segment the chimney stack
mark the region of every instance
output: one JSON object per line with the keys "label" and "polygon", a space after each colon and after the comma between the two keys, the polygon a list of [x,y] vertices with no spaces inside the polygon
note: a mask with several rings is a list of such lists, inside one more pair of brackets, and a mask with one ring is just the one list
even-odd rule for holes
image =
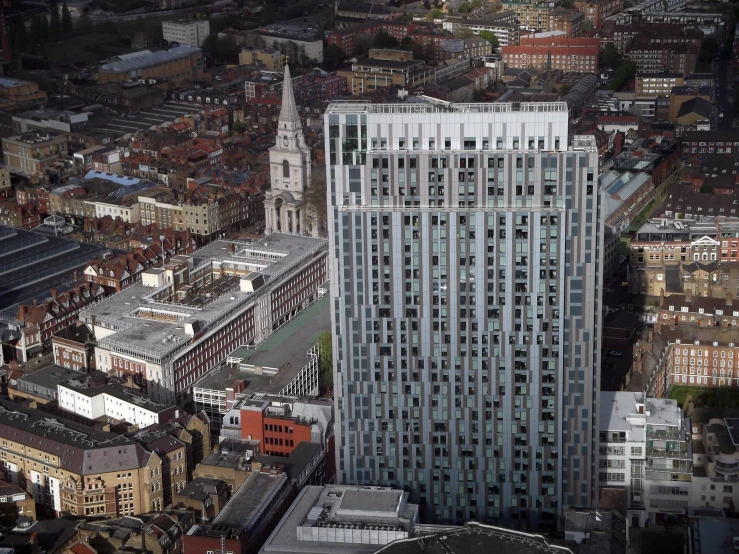
{"label": "chimney stack", "polygon": [[56,299],[57,295],[57,290],[56,288],[52,288],[51,291],[51,295],[52,299]]}

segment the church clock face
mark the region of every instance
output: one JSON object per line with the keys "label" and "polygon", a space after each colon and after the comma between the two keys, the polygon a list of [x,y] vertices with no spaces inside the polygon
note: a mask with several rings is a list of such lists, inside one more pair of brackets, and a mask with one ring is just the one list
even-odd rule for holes
{"label": "church clock face", "polygon": [[287,147],[289,144],[289,140],[287,135],[286,134],[283,138],[283,146]]}

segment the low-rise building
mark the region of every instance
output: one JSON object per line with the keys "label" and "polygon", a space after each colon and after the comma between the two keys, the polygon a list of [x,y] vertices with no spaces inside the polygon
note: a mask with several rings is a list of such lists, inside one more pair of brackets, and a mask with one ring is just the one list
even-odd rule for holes
{"label": "low-rise building", "polygon": [[[34,499],[27,491],[9,482],[4,481],[0,481],[0,524],[4,527],[15,527],[19,518],[29,518],[36,521],[36,507]],[[1,471],[4,473],[4,467]],[[9,477],[5,475],[6,480]]]}
{"label": "low-rise building", "polygon": [[310,61],[317,63],[323,63],[323,42],[318,33],[318,26],[297,20],[298,21],[286,21],[265,26],[259,29],[259,34],[266,48],[280,52],[285,51],[287,56],[297,61]]}
{"label": "low-rise building", "polygon": [[648,74],[675,73],[685,76],[695,71],[696,64],[699,52],[699,47],[692,43],[680,43],[676,44],[655,42],[650,42],[637,38],[630,45],[626,50],[624,57],[635,64],[638,73]]}
{"label": "low-rise building", "polygon": [[532,67],[546,69],[551,61],[551,68],[565,72],[586,73],[594,73],[598,72],[599,56],[599,39],[557,37],[537,38],[523,37],[519,46],[506,46],[501,49],[502,56],[507,67],[522,68]]}
{"label": "low-rise building", "polygon": [[101,65],[99,69],[99,80],[101,84],[108,83],[121,83],[127,81],[170,81],[179,84],[203,80],[203,62],[201,49],[189,46],[180,46],[171,49],[154,52],[147,50],[117,56],[116,58]]}
{"label": "low-rise building", "polygon": [[669,96],[672,92],[674,87],[681,87],[684,83],[684,78],[683,74],[664,73],[660,74],[637,74],[635,81],[635,92],[637,96]]}
{"label": "low-rise building", "polygon": [[260,242],[215,241],[181,262],[185,265],[183,272],[173,270],[172,281],[165,281],[166,271],[149,271],[141,283],[132,285],[123,295],[114,295],[82,312],[80,318],[93,328],[97,339],[96,362],[98,369],[122,375],[130,374],[150,396],[159,401],[185,400],[193,385],[240,347],[259,344],[323,294],[321,287],[327,279],[326,242],[321,239],[275,233]]}
{"label": "low-rise building", "polygon": [[299,494],[260,550],[260,554],[276,553],[299,554],[310,552],[340,552],[344,554],[366,554],[385,550],[381,547],[397,541],[402,542],[414,536],[415,528],[419,521],[419,506],[409,502],[408,493],[401,490],[381,487],[362,487],[347,485],[328,485],[324,486],[306,486]]}
{"label": "low-rise building", "polygon": [[68,139],[63,136],[33,131],[20,135],[2,139],[3,154],[6,167],[12,172],[28,176],[43,177],[46,171],[66,157],[68,153]]}
{"label": "low-rise building", "polygon": [[92,369],[94,358],[94,337],[87,326],[77,321],[67,327],[62,329],[54,334],[51,340],[51,344],[54,361],[56,365],[84,373]]}
{"label": "low-rise building", "polygon": [[239,54],[239,65],[256,65],[260,64],[265,66],[269,71],[282,72],[287,61],[287,56],[279,51],[254,48],[243,48]]}
{"label": "low-rise building", "polygon": [[199,48],[210,34],[210,25],[207,18],[196,20],[162,21],[163,40],[170,42],[175,42],[181,45]]}
{"label": "low-rise building", "polygon": [[586,20],[590,21],[595,29],[600,29],[606,19],[623,11],[624,7],[624,0],[575,0],[574,7],[583,13]]}
{"label": "low-rise building", "polygon": [[0,110],[13,112],[21,110],[33,109],[45,105],[47,100],[47,95],[45,91],[40,90],[37,83],[14,78],[0,78]]}
{"label": "low-rise building", "polygon": [[494,14],[490,14],[479,18],[472,18],[465,16],[447,16],[444,20],[442,24],[443,29],[455,34],[463,29],[467,29],[476,35],[483,31],[494,33],[500,46],[514,45],[519,43],[520,37],[520,29],[516,15],[512,10],[505,10]]}
{"label": "low-rise building", "polygon": [[435,75],[435,69],[426,66],[422,60],[413,60],[413,52],[403,51],[371,49],[368,59],[353,63],[350,68],[345,68],[337,71],[337,75],[346,78],[348,88],[351,94],[355,95],[372,92],[378,89],[394,86],[402,88],[420,86],[434,81]]}
{"label": "low-rise building", "polygon": [[48,514],[59,516],[65,514],[81,517],[114,517],[118,515],[133,515],[163,508],[162,485],[162,459],[154,452],[148,452],[139,444],[117,434],[98,430],[57,417],[52,419],[48,413],[7,402],[0,402],[0,435],[6,457],[2,460],[2,464],[12,483],[32,493],[35,501]]}
{"label": "low-rise building", "polygon": [[291,397],[304,397],[317,395],[319,391],[319,376],[317,347],[318,335],[330,327],[329,299],[326,295],[304,310],[257,347],[243,347],[231,353],[224,364],[193,385],[192,391],[194,404],[197,410],[203,410],[210,417],[213,434],[219,434],[222,428],[229,431],[222,436],[234,436],[246,438],[253,434],[256,440],[261,440],[261,434],[251,427],[232,423],[230,418],[239,418],[239,398],[249,398],[255,395],[283,395]]}
{"label": "low-rise building", "polygon": [[492,53],[492,47],[491,43],[484,39],[478,38],[469,38],[467,39],[451,39],[445,40],[442,44],[442,48],[445,54],[449,58],[454,58],[462,60],[481,57]]}
{"label": "low-rise building", "polygon": [[256,554],[273,527],[286,511],[295,496],[295,492],[288,475],[279,469],[265,468],[265,472],[256,468],[235,492],[222,510],[210,523],[193,526],[184,537],[184,554],[203,554],[223,548],[236,554]]}
{"label": "low-rise building", "polygon": [[576,38],[582,35],[585,18],[583,12],[576,9],[571,9],[559,7],[552,10],[550,17],[549,27],[550,31],[559,31],[564,32],[567,37],[572,38]]}
{"label": "low-rise building", "polygon": [[230,497],[229,489],[227,484],[224,480],[202,477],[196,477],[187,484],[185,488],[176,493],[173,498],[173,502],[177,505],[183,505],[195,512],[195,519],[196,523],[203,523],[211,520],[218,515]]}

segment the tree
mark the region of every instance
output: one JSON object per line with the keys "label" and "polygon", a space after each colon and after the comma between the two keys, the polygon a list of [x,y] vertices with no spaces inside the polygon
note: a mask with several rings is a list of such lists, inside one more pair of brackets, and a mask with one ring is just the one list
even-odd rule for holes
{"label": "tree", "polygon": [[387,48],[395,48],[399,46],[399,41],[394,37],[386,31],[382,30],[375,35],[374,43],[374,47],[382,49]]}
{"label": "tree", "polygon": [[466,14],[464,13],[469,13],[472,9],[470,4],[467,2],[462,2],[457,9],[459,13]]}
{"label": "tree", "polygon": [[400,49],[408,51],[412,51],[414,47],[414,42],[408,35],[401,40],[400,45],[399,44]]}
{"label": "tree", "polygon": [[356,56],[366,56],[373,44],[373,39],[372,35],[366,34],[362,34],[355,37],[354,42],[354,49],[353,54]]}
{"label": "tree", "polygon": [[561,6],[564,8],[570,9],[574,8],[574,0],[563,0]]}
{"label": "tree", "polygon": [[627,60],[621,63],[615,71],[608,87],[610,90],[617,91],[630,79],[632,79],[636,74],[636,65],[632,62]]}
{"label": "tree", "polygon": [[103,23],[102,27],[102,31],[107,34],[117,35],[119,32],[117,27],[115,23],[111,20],[107,20]]}
{"label": "tree", "polygon": [[604,55],[604,61],[608,67],[615,70],[623,61],[622,57],[613,43],[609,42],[606,47]]}
{"label": "tree", "polygon": [[50,32],[50,24],[48,19],[45,14],[41,19],[41,35],[43,43],[45,43],[48,41]]}
{"label": "tree", "polygon": [[443,12],[444,13],[441,9],[437,8],[433,8],[427,13],[426,18],[427,20],[432,21],[438,19],[443,16]]}
{"label": "tree", "polygon": [[491,44],[494,49],[499,47],[499,42],[494,32],[484,30],[479,32],[479,37],[486,40]]}
{"label": "tree", "polygon": [[243,123],[239,120],[238,120],[234,122],[233,127],[233,131],[240,134],[244,132],[245,131],[245,127]]}
{"label": "tree", "polygon": [[330,44],[323,48],[323,53],[324,59],[335,60],[342,60],[346,58],[346,57],[343,51],[338,45],[334,44]]}
{"label": "tree", "polygon": [[592,31],[595,27],[594,23],[590,20],[586,19],[583,23],[583,30],[586,32]]}
{"label": "tree", "polygon": [[560,87],[559,92],[561,97],[563,97],[572,89],[572,85],[567,83],[565,83]]}
{"label": "tree", "polygon": [[474,9],[481,8],[482,6],[482,0],[473,0],[471,3],[471,8]]}
{"label": "tree", "polygon": [[61,29],[62,33],[66,35],[74,31],[71,14],[67,5],[66,0],[63,4],[62,8]]}
{"label": "tree", "polygon": [[455,32],[455,36],[460,39],[468,39],[473,37],[474,35],[473,31],[469,28],[460,26]]}
{"label": "tree", "polygon": [[333,363],[332,340],[332,336],[330,331],[323,331],[319,334],[317,343],[319,355],[318,366],[319,364],[319,374],[320,388],[325,390],[333,387]]}
{"label": "tree", "polygon": [[91,18],[88,12],[84,11],[80,17],[78,21],[78,30],[82,33],[88,33],[92,31],[93,26]]}
{"label": "tree", "polygon": [[58,39],[61,33],[61,24],[58,6],[56,3],[52,3],[49,9],[50,13],[50,17],[49,36],[50,40],[55,41]]}

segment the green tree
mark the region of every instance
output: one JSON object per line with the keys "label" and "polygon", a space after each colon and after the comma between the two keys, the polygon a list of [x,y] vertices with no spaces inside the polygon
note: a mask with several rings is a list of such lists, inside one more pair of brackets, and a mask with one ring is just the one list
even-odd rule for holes
{"label": "green tree", "polygon": [[460,39],[468,39],[473,37],[474,35],[473,31],[468,27],[464,27],[460,26],[455,32],[455,36]]}
{"label": "green tree", "polygon": [[563,0],[561,6],[564,8],[570,9],[574,8],[574,0]]}
{"label": "green tree", "polygon": [[52,3],[49,9],[50,13],[49,36],[49,40],[56,41],[59,37],[61,33],[61,23],[59,11],[57,3]]}
{"label": "green tree", "polygon": [[608,67],[615,70],[623,61],[622,57],[613,43],[609,42],[606,47],[604,55],[604,61]]}
{"label": "green tree", "polygon": [[436,19],[438,19],[443,16],[444,11],[438,8],[433,8],[427,13],[426,18],[427,20],[432,21]]}
{"label": "green tree", "polygon": [[78,30],[83,34],[91,32],[93,28],[92,20],[88,12],[84,11],[80,17],[78,21]]}
{"label": "green tree", "polygon": [[65,0],[62,7],[61,28],[62,34],[66,35],[72,33],[74,29],[70,11]]}
{"label": "green tree", "polygon": [[240,134],[244,132],[246,128],[245,127],[243,123],[239,120],[238,120],[234,122],[233,127],[233,131]]}
{"label": "green tree", "polygon": [[399,44],[400,49],[408,51],[412,51],[414,47],[414,42],[408,35],[401,40],[400,45]]}
{"label": "green tree", "polygon": [[586,32],[592,31],[595,27],[593,21],[589,20],[586,19],[583,23],[583,30]]}
{"label": "green tree", "polygon": [[338,45],[334,44],[330,44],[323,48],[323,53],[324,59],[335,60],[340,61],[346,58],[346,56],[343,51]]}
{"label": "green tree", "polygon": [[470,12],[472,8],[470,4],[468,2],[464,2],[459,5],[458,9],[457,9],[459,13],[465,14]]}
{"label": "green tree", "polygon": [[374,48],[397,48],[400,42],[386,31],[382,30],[375,35],[374,44]]}
{"label": "green tree", "polygon": [[632,62],[627,60],[627,61],[622,62],[614,72],[612,79],[608,86],[609,90],[617,91],[630,79],[632,79],[636,74],[636,65]]}
{"label": "green tree", "polygon": [[319,355],[319,374],[320,388],[324,390],[333,387],[333,362],[332,337],[330,331],[323,331],[319,334],[317,343]]}
{"label": "green tree", "polygon": [[36,14],[31,17],[30,31],[30,35],[35,42],[41,42],[41,15]]}
{"label": "green tree", "polygon": [[499,42],[495,33],[491,31],[486,31],[484,30],[479,32],[479,37],[486,40],[491,44],[493,48],[498,48]]}
{"label": "green tree", "polygon": [[482,6],[482,0],[472,0],[471,4],[471,8],[474,9],[481,8]]}
{"label": "green tree", "polygon": [[353,55],[358,56],[366,56],[373,44],[373,39],[372,35],[366,34],[361,34],[356,36],[354,40],[354,46]]}

